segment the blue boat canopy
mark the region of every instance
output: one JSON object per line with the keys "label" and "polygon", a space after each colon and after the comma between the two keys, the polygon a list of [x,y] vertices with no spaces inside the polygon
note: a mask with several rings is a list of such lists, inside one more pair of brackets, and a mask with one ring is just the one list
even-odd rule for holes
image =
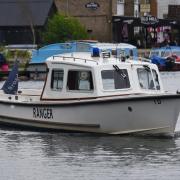
{"label": "blue boat canopy", "polygon": [[44,63],[48,57],[55,55],[64,53],[79,52],[92,52],[94,48],[98,48],[100,52],[101,51],[108,50],[113,54],[113,50],[117,50],[117,54],[122,54],[126,56],[133,56],[135,60],[136,59],[137,59],[138,54],[137,52],[137,48],[134,46],[129,44],[123,43],[116,44],[110,43],[105,43],[89,42],[91,43],[85,42],[69,42],[65,43],[61,43],[51,44],[43,47],[37,50],[34,50],[32,53],[32,57],[30,61],[30,64],[40,63]]}
{"label": "blue boat canopy", "polygon": [[168,65],[166,64],[167,62],[167,58],[173,56],[171,55],[175,54],[179,56],[180,56],[180,46],[164,46],[166,47],[156,48],[155,48],[150,51],[150,55],[149,58],[150,58],[152,63],[156,64],[157,65],[164,66]]}

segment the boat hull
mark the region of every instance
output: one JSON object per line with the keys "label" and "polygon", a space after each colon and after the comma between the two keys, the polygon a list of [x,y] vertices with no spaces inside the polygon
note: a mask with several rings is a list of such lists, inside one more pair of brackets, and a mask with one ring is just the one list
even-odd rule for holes
{"label": "boat hull", "polygon": [[86,100],[60,103],[60,102],[43,101],[41,103],[30,103],[14,102],[4,101],[0,102],[0,122],[2,123],[30,127],[46,129],[71,131],[90,132],[98,133],[117,134],[129,134],[134,133],[153,134],[151,135],[159,134],[172,135],[174,132],[177,120],[179,115],[180,99],[180,95],[165,95],[163,96],[152,96],[120,98],[116,98],[112,99],[108,98],[92,100]]}

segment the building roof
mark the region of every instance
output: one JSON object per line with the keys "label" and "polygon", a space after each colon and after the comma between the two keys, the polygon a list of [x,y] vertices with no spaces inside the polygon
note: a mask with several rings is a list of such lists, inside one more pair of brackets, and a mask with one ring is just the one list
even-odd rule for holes
{"label": "building roof", "polygon": [[39,26],[43,26],[45,23],[49,14],[51,8],[53,4],[53,0],[0,0],[0,26],[2,27],[13,26],[27,26],[32,25]]}

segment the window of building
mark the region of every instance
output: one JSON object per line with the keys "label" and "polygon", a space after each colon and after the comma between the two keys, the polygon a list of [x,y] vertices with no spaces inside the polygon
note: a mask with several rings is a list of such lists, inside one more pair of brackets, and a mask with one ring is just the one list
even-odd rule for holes
{"label": "window of building", "polygon": [[91,71],[81,71],[75,70],[71,70],[68,72],[67,89],[70,90],[74,90],[78,91],[76,90],[85,91],[90,91],[94,89],[93,84],[92,75]]}
{"label": "window of building", "polygon": [[150,0],[145,0],[145,4],[150,4]]}
{"label": "window of building", "polygon": [[168,14],[163,14],[163,19],[164,19],[168,18]]}
{"label": "window of building", "polygon": [[117,4],[125,3],[124,2],[124,0],[117,0]]}
{"label": "window of building", "polygon": [[139,0],[134,0],[134,4],[139,4]]}
{"label": "window of building", "polygon": [[87,33],[91,34],[93,31],[92,29],[89,29],[88,28]]}
{"label": "window of building", "polygon": [[124,15],[124,0],[117,0],[117,15],[122,16]]}
{"label": "window of building", "polygon": [[105,90],[110,90],[121,89],[130,88],[130,84],[128,74],[126,69],[120,69],[118,70],[104,70],[101,72],[103,88]]}
{"label": "window of building", "polygon": [[64,71],[60,69],[54,69],[52,70],[51,81],[51,89],[56,90],[61,90],[63,87],[63,83]]}

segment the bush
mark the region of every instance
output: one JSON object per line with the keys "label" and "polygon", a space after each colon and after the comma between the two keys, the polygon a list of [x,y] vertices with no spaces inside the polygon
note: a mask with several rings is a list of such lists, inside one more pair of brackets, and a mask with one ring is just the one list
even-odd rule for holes
{"label": "bush", "polygon": [[88,37],[88,35],[84,26],[82,26],[78,20],[72,17],[63,15],[61,14],[55,14],[52,18],[48,20],[47,26],[45,30],[42,34],[42,39],[44,44],[57,43],[61,43],[67,41],[74,40],[87,39]]}
{"label": "bush", "polygon": [[7,60],[8,59],[16,59],[17,58],[30,59],[31,55],[31,53],[29,51],[25,50],[26,51],[20,50],[6,50],[4,54]]}

